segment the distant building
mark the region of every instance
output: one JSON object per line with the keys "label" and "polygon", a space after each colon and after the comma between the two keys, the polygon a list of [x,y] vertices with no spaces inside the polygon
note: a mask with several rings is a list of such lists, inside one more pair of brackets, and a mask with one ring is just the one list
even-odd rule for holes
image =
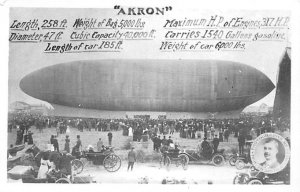
{"label": "distant building", "polygon": [[44,105],[42,104],[33,104],[31,105],[24,102],[18,101],[17,101],[10,104],[9,107],[8,111],[11,113],[27,113],[41,115],[47,116],[50,115],[50,114],[52,110],[51,110]]}
{"label": "distant building", "polygon": [[273,109],[273,107],[268,106],[268,105],[264,103],[259,106],[250,106],[244,109],[243,112],[246,113],[255,113],[260,115],[264,115],[272,113]]}
{"label": "distant building", "polygon": [[26,111],[30,110],[30,105],[24,102],[18,101],[11,103],[8,107],[8,111],[11,112],[28,112]]}
{"label": "distant building", "polygon": [[43,115],[47,116],[48,115],[48,111],[49,109],[44,105],[30,105],[30,113],[33,114]]}
{"label": "distant building", "polygon": [[268,113],[269,112],[269,108],[267,104],[264,103],[260,105],[258,109],[258,113]]}

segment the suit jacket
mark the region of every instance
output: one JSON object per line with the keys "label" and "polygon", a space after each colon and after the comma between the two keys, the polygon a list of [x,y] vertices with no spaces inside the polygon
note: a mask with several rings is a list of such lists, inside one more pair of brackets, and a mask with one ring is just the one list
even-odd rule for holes
{"label": "suit jacket", "polygon": [[129,151],[128,156],[128,162],[135,162],[136,160],[136,153],[133,151]]}
{"label": "suit jacket", "polygon": [[260,164],[264,169],[269,170],[277,168],[277,167],[281,165],[280,164],[277,160],[272,162],[271,163],[266,161],[264,161],[264,162]]}

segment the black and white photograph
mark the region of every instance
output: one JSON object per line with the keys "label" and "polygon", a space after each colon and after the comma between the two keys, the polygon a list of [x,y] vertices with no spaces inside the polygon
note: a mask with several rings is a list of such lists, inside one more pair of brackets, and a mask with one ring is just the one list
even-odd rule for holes
{"label": "black and white photograph", "polygon": [[111,185],[118,184],[181,185],[196,186],[225,184],[230,185],[291,185],[291,171],[296,170],[290,162],[294,139],[291,134],[294,128],[291,123],[292,67],[293,43],[293,11],[288,9],[202,9],[196,6],[187,8],[169,4],[161,6],[117,4],[106,8],[90,7],[10,7],[6,29],[8,45],[8,80],[8,95],[6,127],[6,183],[24,185],[72,184]]}

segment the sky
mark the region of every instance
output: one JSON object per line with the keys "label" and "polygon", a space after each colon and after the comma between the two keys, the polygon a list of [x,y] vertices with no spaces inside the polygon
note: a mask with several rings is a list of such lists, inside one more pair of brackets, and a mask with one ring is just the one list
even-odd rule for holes
{"label": "sky", "polygon": [[[22,101],[32,104],[43,104],[50,105],[42,101],[34,98],[24,93],[19,87],[19,83],[22,78],[28,74],[41,68],[55,64],[78,60],[101,59],[201,59],[225,60],[239,62],[253,67],[264,73],[276,85],[278,65],[286,47],[289,46],[289,29],[281,29],[278,31],[286,33],[286,41],[275,41],[247,42],[245,52],[238,51],[234,52],[226,51],[202,52],[161,52],[159,49],[167,30],[162,28],[167,19],[204,18],[208,18],[213,15],[225,16],[225,18],[236,17],[243,17],[249,19],[255,19],[265,17],[289,16],[290,12],[284,11],[227,11],[227,12],[207,10],[202,11],[196,10],[184,10],[176,9],[162,17],[152,16],[145,16],[141,18],[146,22],[145,30],[149,31],[153,29],[156,30],[154,41],[125,41],[122,52],[115,53],[85,53],[75,54],[71,53],[65,54],[49,54],[43,53],[47,43],[9,43],[9,54],[8,103],[16,101]],[[45,10],[39,9],[30,9],[24,10],[16,8],[11,10],[10,15],[10,21],[17,19],[27,20],[37,18],[41,21],[46,18],[51,18],[61,20],[65,18],[70,21],[80,17],[85,18],[117,18],[116,13],[110,9],[90,9],[87,11],[83,9],[49,9]],[[275,93],[275,89],[264,98],[252,105],[257,106],[263,103],[272,106],[274,101]],[[132,19],[132,17],[124,16],[118,16],[118,19]],[[72,32],[67,30],[64,39],[69,37],[67,34]],[[68,39],[60,42],[67,43]],[[243,31],[248,33],[251,29]],[[270,33],[274,29],[269,29]]]}

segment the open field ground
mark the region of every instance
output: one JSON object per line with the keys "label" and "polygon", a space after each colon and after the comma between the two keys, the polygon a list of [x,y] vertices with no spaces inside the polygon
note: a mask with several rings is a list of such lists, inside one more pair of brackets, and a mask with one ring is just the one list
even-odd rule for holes
{"label": "open field ground", "polygon": [[[114,131],[113,134],[112,144],[115,148],[115,153],[121,157],[122,161],[122,165],[119,171],[112,173],[106,171],[103,166],[95,166],[90,162],[86,162],[84,170],[80,175],[85,176],[90,175],[96,183],[127,183],[136,184],[144,178],[146,177],[150,184],[157,184],[161,183],[163,179],[167,178],[171,179],[182,180],[189,184],[207,184],[208,182],[216,184],[231,184],[237,171],[236,167],[232,167],[226,163],[220,167],[216,167],[210,164],[195,164],[190,163],[187,170],[183,170],[181,166],[177,167],[172,163],[168,169],[164,167],[160,168],[158,161],[160,154],[153,151],[153,145],[152,140],[147,143],[133,143],[136,147],[137,152],[142,151],[142,161],[140,157],[134,167],[135,170],[127,172],[127,157],[128,149],[123,148],[128,145],[130,140],[131,142],[132,137],[123,136],[121,131]],[[89,145],[96,146],[98,139],[102,138],[104,145],[108,145],[108,141],[107,132],[89,131],[80,132],[76,129],[72,128],[69,134],[71,141],[71,147],[75,146],[76,139],[76,135],[80,135],[84,149]],[[33,135],[34,142],[41,150],[45,150],[50,142],[50,136],[56,134],[55,128],[47,128],[41,133],[32,126],[31,130],[34,134]],[[180,144],[180,148],[187,149],[195,149],[200,139],[187,139],[179,138],[179,133],[175,133],[171,138]],[[232,150],[237,148],[237,139],[231,136],[229,142],[221,142],[219,148],[223,148],[226,150],[226,154],[231,154]],[[16,130],[12,130],[14,131],[8,134],[8,146],[15,143],[16,137]],[[66,133],[58,136],[59,148],[63,150],[65,141],[64,141]]]}
{"label": "open field ground", "polygon": [[[97,142],[100,137],[105,145],[108,145],[108,138],[107,136],[108,132],[88,131],[85,130],[81,132],[74,128],[71,128],[68,134],[71,141],[70,146],[71,150],[76,143],[76,136],[80,135],[83,147],[85,149],[90,145],[95,147]],[[33,132],[33,137],[34,143],[42,150],[47,150],[47,144],[49,144],[51,135],[56,135],[56,128],[45,128],[41,134],[34,126],[29,129]],[[122,130],[118,131],[111,132],[113,133],[112,145],[115,149],[115,151],[122,159],[123,154],[127,154],[128,150],[124,149],[128,146],[129,141],[132,141],[132,137],[124,136],[122,134]],[[171,135],[172,139],[180,144],[180,149],[195,149],[199,143],[199,139],[190,139],[180,138],[178,133],[174,133],[174,135]],[[238,146],[237,139],[231,135],[228,142],[220,142],[219,149],[224,148],[227,154],[232,153],[232,149],[236,150]],[[144,153],[149,155],[152,154],[156,155],[153,151],[153,144],[151,140],[147,144],[135,143],[136,150],[142,149]],[[14,144],[16,140],[16,130],[12,130],[14,131],[8,133],[8,139],[7,148],[10,144]],[[66,134],[60,134],[58,137],[59,149],[62,150],[64,149],[65,139]],[[143,145],[143,147],[139,147],[139,145]],[[166,135],[167,137],[170,135]]]}

